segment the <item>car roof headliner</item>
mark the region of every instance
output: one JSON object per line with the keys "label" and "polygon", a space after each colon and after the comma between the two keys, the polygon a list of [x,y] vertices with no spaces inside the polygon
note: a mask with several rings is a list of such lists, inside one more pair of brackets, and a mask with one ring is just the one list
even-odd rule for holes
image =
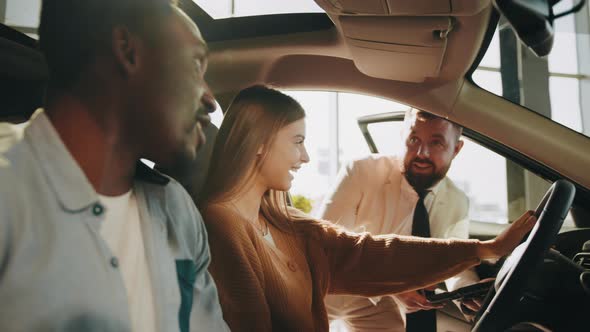
{"label": "car roof headliner", "polygon": [[[429,31],[443,20],[449,20],[449,16],[391,15],[387,16],[343,15],[335,13],[286,14],[222,19],[214,20],[194,2],[183,2],[182,7],[197,24],[211,49],[210,64],[207,80],[224,108],[236,92],[247,86],[260,83],[288,89],[331,90],[348,91],[380,96],[425,109],[434,109],[446,115],[454,102],[448,96],[456,96],[464,78],[479,53],[492,12],[491,1],[476,1],[480,4],[475,15],[453,16],[453,28],[443,46],[434,38],[425,42],[424,37],[437,31]],[[439,46],[443,49],[440,58],[426,57],[423,64],[413,53],[408,59],[406,52],[429,52]],[[364,43],[359,47],[350,46],[354,42],[365,41],[375,35],[376,43],[370,43],[369,48],[376,47],[367,53],[355,54],[368,49]],[[397,40],[415,48],[383,53],[381,48],[398,47]],[[420,72],[422,67],[431,66],[433,58],[435,75],[429,77]],[[380,77],[381,68],[394,66],[387,74]],[[354,35],[358,26],[367,31],[365,35]],[[406,37],[419,33],[422,38],[415,40]],[[379,26],[396,27],[394,32]],[[448,97],[443,101],[440,97],[441,93]],[[436,61],[441,62],[437,71]]]}

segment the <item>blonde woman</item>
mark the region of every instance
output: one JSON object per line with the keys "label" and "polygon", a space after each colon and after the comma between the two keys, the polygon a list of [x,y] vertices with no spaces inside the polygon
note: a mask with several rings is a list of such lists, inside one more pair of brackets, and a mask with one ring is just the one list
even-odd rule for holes
{"label": "blonde woman", "polygon": [[328,331],[328,321],[323,297],[329,293],[353,294],[371,297],[419,289],[444,280],[478,263],[483,259],[500,257],[509,253],[532,227],[535,219],[529,211],[513,223],[512,227],[491,241],[430,239],[392,235],[371,236],[367,233],[359,234],[347,232],[327,221],[316,220],[289,207],[286,198],[294,173],[309,160],[305,145],[305,112],[296,101],[278,91],[262,86],[254,86],[240,92],[227,111],[216,140],[209,171],[200,205],[208,231],[212,258],[210,271],[216,282],[225,319],[232,331]]}

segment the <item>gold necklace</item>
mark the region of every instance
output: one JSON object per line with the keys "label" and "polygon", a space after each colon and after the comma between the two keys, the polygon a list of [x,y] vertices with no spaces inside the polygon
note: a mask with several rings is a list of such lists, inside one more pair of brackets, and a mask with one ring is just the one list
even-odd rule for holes
{"label": "gold necklace", "polygon": [[264,226],[261,225],[260,220],[260,215],[257,221],[254,221],[246,217],[236,205],[232,202],[230,202],[234,209],[237,211],[238,215],[245,219],[250,223],[261,233],[263,237],[269,234],[269,228],[268,224],[264,218],[262,218]]}

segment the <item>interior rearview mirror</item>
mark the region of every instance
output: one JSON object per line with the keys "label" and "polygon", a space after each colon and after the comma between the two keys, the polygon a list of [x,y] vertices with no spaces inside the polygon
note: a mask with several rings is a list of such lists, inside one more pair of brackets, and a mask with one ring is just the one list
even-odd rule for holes
{"label": "interior rearview mirror", "polygon": [[577,4],[569,10],[555,14],[552,7],[561,0],[494,0],[494,5],[510,24],[521,42],[527,46],[533,52],[540,57],[548,55],[552,49],[554,36],[553,21],[558,18],[578,11],[584,6],[587,0],[579,0]]}

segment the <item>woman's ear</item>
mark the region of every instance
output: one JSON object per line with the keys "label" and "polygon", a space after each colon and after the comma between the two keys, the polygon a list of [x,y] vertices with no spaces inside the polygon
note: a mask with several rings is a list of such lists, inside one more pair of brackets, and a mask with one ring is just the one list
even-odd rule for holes
{"label": "woman's ear", "polygon": [[256,154],[258,156],[262,155],[263,154],[264,146],[265,145],[261,145],[258,150]]}

